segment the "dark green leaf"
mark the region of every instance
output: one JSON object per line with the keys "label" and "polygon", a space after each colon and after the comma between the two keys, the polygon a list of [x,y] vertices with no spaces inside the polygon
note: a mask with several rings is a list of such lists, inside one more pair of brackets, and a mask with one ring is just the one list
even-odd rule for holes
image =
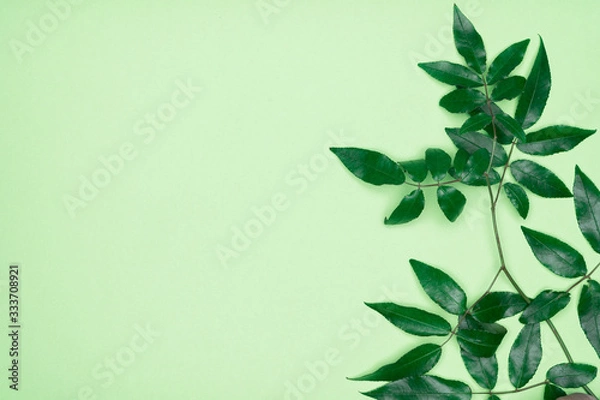
{"label": "dark green leaf", "polygon": [[478,73],[483,73],[486,69],[486,53],[482,39],[469,19],[461,12],[459,8],[455,5],[454,8],[454,14],[453,31],[456,48],[461,56],[463,56],[468,66]]}
{"label": "dark green leaf", "polygon": [[456,89],[441,98],[439,105],[451,113],[464,113],[469,112],[486,103],[486,96],[481,91],[474,89]]}
{"label": "dark green leaf", "polygon": [[494,395],[492,395],[488,397],[488,400],[501,400],[498,396]]}
{"label": "dark green leaf", "polygon": [[574,197],[577,219],[580,230],[593,249],[600,254],[600,192],[594,183],[576,166],[574,186]]}
{"label": "dark green leaf", "polygon": [[491,292],[487,294],[473,307],[472,312],[473,317],[482,322],[490,323],[495,322],[501,319],[513,316],[519,313],[525,309],[527,304],[523,298],[519,294],[510,292]]}
{"label": "dark green leaf", "polygon": [[466,368],[469,373],[477,383],[480,386],[487,389],[493,389],[497,383],[498,373],[498,364],[496,356],[492,355],[491,357],[477,357],[462,349],[461,350],[461,357]]}
{"label": "dark green leaf", "polygon": [[515,43],[511,45],[503,51],[494,59],[489,68],[486,78],[489,85],[492,85],[509,75],[522,61],[528,46],[530,39],[527,39],[520,42]]}
{"label": "dark green leaf", "polygon": [[512,135],[520,141],[522,142],[526,142],[526,136],[524,131],[519,122],[518,122],[509,115],[507,114],[500,114],[495,116],[496,120]]}
{"label": "dark green leaf", "polygon": [[545,47],[542,39],[540,37],[540,46],[531,71],[528,77],[522,94],[517,105],[515,115],[515,119],[522,125],[523,129],[527,129],[536,123],[539,119],[545,107],[549,94],[551,86],[551,74]]}
{"label": "dark green leaf", "polygon": [[576,388],[585,385],[595,379],[597,372],[597,368],[591,365],[578,363],[562,363],[554,366],[548,370],[546,376],[549,381],[563,388]]}
{"label": "dark green leaf", "polygon": [[492,92],[491,97],[494,101],[509,100],[513,99],[520,95],[522,92],[526,82],[526,78],[519,76],[513,76],[508,78],[500,80]]}
{"label": "dark green leaf", "polygon": [[437,190],[437,198],[439,206],[449,221],[454,222],[462,212],[464,208],[466,201],[465,196],[458,190],[453,187],[449,186],[440,186]]}
{"label": "dark green leaf", "polygon": [[466,310],[467,299],[466,295],[462,289],[452,278],[442,271],[436,268],[411,258],[410,263],[421,285],[427,294],[432,300],[449,313],[457,315],[462,315]]}
{"label": "dark green leaf", "polygon": [[560,397],[568,395],[563,391],[563,390],[558,387],[551,384],[547,384],[546,386],[545,384],[544,396],[544,400],[556,400]]}
{"label": "dark green leaf", "polygon": [[459,134],[464,134],[468,132],[476,132],[482,129],[491,124],[492,120],[491,116],[484,113],[481,113],[474,115],[468,119],[464,122],[460,129]]}
{"label": "dark green leaf", "polygon": [[535,132],[530,133],[526,135],[526,143],[518,143],[517,148],[521,151],[528,154],[545,156],[571,150],[581,142],[596,132],[596,130],[586,130],[579,128],[561,125],[547,127]]}
{"label": "dark green leaf", "polygon": [[446,175],[451,165],[451,158],[444,150],[433,148],[431,148],[426,150],[425,158],[427,167],[431,173],[433,180],[439,181],[443,179]]}
{"label": "dark green leaf", "polygon": [[437,344],[423,344],[410,351],[404,355],[396,362],[382,367],[372,373],[356,378],[351,378],[351,380],[362,381],[393,381],[410,376],[416,376],[423,375],[431,370],[438,362],[443,349]]}
{"label": "dark green leaf", "polygon": [[516,389],[521,388],[527,384],[535,374],[542,358],[542,349],[540,327],[539,323],[532,323],[524,326],[517,337],[510,351],[509,358],[509,377],[512,384]]}
{"label": "dark green leaf", "polygon": [[[493,139],[483,134],[476,132],[467,132],[460,135],[456,129],[446,129],[447,134],[457,148],[466,150],[468,154],[473,154],[478,150],[483,148],[487,150],[489,155],[492,153],[493,145]],[[505,165],[508,159],[507,155],[503,147],[497,145],[494,152],[493,167],[497,167]]]}
{"label": "dark green leaf", "polygon": [[[510,144],[514,140],[514,136],[507,127],[506,127],[496,118],[493,124],[485,128],[486,132],[492,137],[496,136],[498,142],[503,145]],[[510,116],[502,110],[496,103],[492,102],[489,107],[485,106],[480,108],[483,112],[489,115],[493,114],[496,117],[500,115]]]}
{"label": "dark green leaf", "polygon": [[421,182],[425,180],[427,176],[428,171],[427,166],[425,160],[415,160],[413,161],[401,162],[401,165],[411,179],[415,182]]}
{"label": "dark green leaf", "polygon": [[[461,183],[471,186],[487,186],[488,182],[484,176],[478,177],[473,177],[472,175],[468,175]],[[489,173],[489,182],[492,186],[497,184],[500,180],[500,176],[497,171],[492,169]]]}
{"label": "dark green leaf", "polygon": [[400,166],[385,155],[375,151],[357,148],[331,148],[330,150],[335,154],[346,167],[351,172],[360,179],[368,183],[376,185],[388,184],[399,185],[405,182],[405,176]]}
{"label": "dark green leaf", "polygon": [[420,189],[416,189],[404,197],[396,209],[392,213],[389,218],[384,219],[384,223],[387,225],[394,225],[407,223],[419,217],[423,210],[425,201],[423,191]]}
{"label": "dark green leaf", "polygon": [[486,183],[485,178],[483,175],[486,171],[489,165],[489,159],[490,155],[487,149],[479,149],[473,153],[470,157],[464,170],[462,178],[462,182],[466,184],[476,184],[482,181]]}
{"label": "dark green leaf", "polygon": [[414,377],[409,377],[398,380],[371,391],[362,394],[378,400],[470,400],[472,396],[470,388],[462,382],[449,380],[433,376],[418,376]]}
{"label": "dark green leaf", "polygon": [[476,328],[478,329],[468,329],[459,328],[456,334],[458,343],[462,349],[477,357],[492,357],[501,343],[507,331],[504,327],[498,324],[482,324],[485,329]]}
{"label": "dark green leaf", "polygon": [[510,201],[512,205],[516,208],[520,216],[524,219],[527,217],[529,209],[529,201],[526,193],[524,189],[520,186],[516,184],[512,183],[505,183],[503,187],[506,195]]}
{"label": "dark green leaf", "polygon": [[446,61],[422,63],[417,65],[434,78],[444,83],[456,86],[471,87],[483,86],[483,81],[480,76],[469,69],[461,65]]}
{"label": "dark green leaf", "polygon": [[467,151],[461,148],[456,152],[453,164],[454,177],[457,179],[462,176],[470,155]]}
{"label": "dark green leaf", "polygon": [[570,294],[566,292],[560,292],[548,290],[544,290],[537,296],[532,301],[524,311],[519,319],[520,322],[524,324],[530,324],[547,320],[551,318],[567,306],[570,300]]}
{"label": "dark green leaf", "polygon": [[408,333],[419,336],[444,336],[450,333],[451,327],[447,321],[438,315],[422,310],[415,308],[402,306],[391,303],[366,303],[367,306],[373,309],[381,314],[394,325]]}
{"label": "dark green leaf", "polygon": [[580,324],[588,340],[597,353],[598,357],[600,357],[600,284],[594,280],[589,280],[587,284],[583,286],[578,305],[578,313]]}
{"label": "dark green leaf", "polygon": [[560,276],[568,278],[574,278],[583,276],[587,273],[587,269],[585,261],[582,255],[576,250],[569,245],[551,236],[522,226],[521,229],[530,247],[538,261],[552,272]]}
{"label": "dark green leaf", "polygon": [[516,181],[532,192],[542,197],[551,198],[561,198],[572,197],[572,194],[562,181],[552,172],[546,168],[534,162],[527,160],[516,160],[510,166],[511,172]]}

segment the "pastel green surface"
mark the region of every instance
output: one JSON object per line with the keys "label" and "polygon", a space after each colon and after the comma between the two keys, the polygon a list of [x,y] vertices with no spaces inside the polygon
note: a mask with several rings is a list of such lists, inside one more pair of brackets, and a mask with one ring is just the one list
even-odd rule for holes
{"label": "pastel green surface", "polygon": [[[473,300],[482,292],[497,268],[484,191],[469,187],[464,214],[452,225],[435,206],[435,191],[425,194],[428,206],[419,220],[405,226],[384,226],[383,221],[400,201],[398,188],[375,188],[357,181],[326,149],[330,146],[355,146],[376,149],[403,161],[421,157],[428,146],[454,151],[442,128],[460,126],[462,120],[437,106],[448,89],[417,68],[416,63],[436,60],[462,61],[450,41],[452,1],[409,1],[381,2],[329,0],[318,2],[287,0],[132,2],[4,0],[0,13],[0,69],[3,75],[1,134],[0,298],[7,299],[9,264],[21,265],[21,381],[16,394],[2,372],[1,399],[185,399],[242,399],[279,400],[358,399],[375,385],[345,380],[395,360],[422,341],[402,334],[362,303],[390,300],[439,312],[418,286],[407,261],[412,257],[449,272]],[[599,32],[600,8],[595,0],[565,2],[468,0],[456,2],[481,33],[491,59],[512,42],[532,38],[524,65],[517,70],[526,76],[542,35],[548,53],[553,79],[552,94],[538,127],[564,122],[591,129],[600,127]],[[554,276],[535,260],[519,230],[521,222],[506,198],[501,201],[500,220],[509,266],[530,295],[547,288],[566,288],[570,283]],[[576,228],[572,199],[542,199],[532,195],[528,227],[554,235],[580,250],[592,266],[599,261]],[[600,141],[595,135],[574,151],[539,160],[571,186],[575,163],[595,182],[600,182],[596,152]],[[578,326],[573,304],[555,319],[578,362],[599,363]],[[446,348],[434,374],[470,383],[454,342]],[[542,327],[545,358],[532,382],[540,381],[552,361],[565,362],[547,327]],[[501,346],[499,389],[510,389],[506,365],[509,343]],[[0,370],[8,368],[8,337],[2,334]],[[2,332],[6,329],[7,300],[1,300]],[[513,320],[506,338],[512,341],[520,328]],[[473,248],[473,256],[466,257],[465,245]],[[511,398],[532,398],[528,392]],[[600,382],[591,384],[600,393]]]}

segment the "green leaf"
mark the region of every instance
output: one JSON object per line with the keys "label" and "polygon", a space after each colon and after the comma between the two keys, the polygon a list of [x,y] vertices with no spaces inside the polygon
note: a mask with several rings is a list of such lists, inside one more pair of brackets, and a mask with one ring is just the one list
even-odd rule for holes
{"label": "green leaf", "polygon": [[419,63],[418,66],[431,76],[436,79],[444,83],[456,86],[471,87],[476,87],[483,86],[483,81],[481,77],[466,67],[461,65],[446,61],[439,61],[437,62]]}
{"label": "green leaf", "polygon": [[427,166],[425,160],[413,160],[415,161],[400,162],[401,165],[412,181],[417,182],[421,182],[425,180],[427,176],[428,171]]}
{"label": "green leaf", "polygon": [[576,388],[585,385],[595,379],[597,372],[597,368],[591,365],[578,363],[562,363],[564,364],[559,364],[552,367],[547,371],[546,378],[552,383],[563,388]]}
{"label": "green leaf", "polygon": [[426,149],[425,159],[427,167],[431,173],[433,180],[439,181],[443,179],[446,175],[451,165],[451,157],[443,150],[434,148]]}
{"label": "green leaf", "polygon": [[586,285],[583,286],[579,300],[578,307],[578,313],[580,324],[588,340],[597,353],[598,357],[600,357],[600,284],[594,280],[589,280]]}
{"label": "green leaf", "polygon": [[484,113],[480,113],[475,115],[474,115],[467,119],[463,124],[460,129],[459,133],[460,135],[464,134],[468,132],[476,132],[484,128],[489,125],[492,121],[492,117]]}
{"label": "green leaf", "polygon": [[513,77],[506,78],[498,82],[496,86],[493,90],[491,94],[492,100],[497,101],[506,100],[510,100],[515,98],[521,94],[524,88],[526,81],[525,77],[517,76],[511,76]]}
{"label": "green leaf", "polygon": [[516,388],[521,388],[527,384],[536,373],[542,357],[542,349],[540,327],[539,322],[526,325],[522,328],[510,350],[509,357],[509,377],[512,385]]}
{"label": "green leaf", "polygon": [[444,185],[445,186],[439,186],[437,190],[437,199],[440,208],[449,221],[454,222],[462,212],[466,203],[466,197],[458,190],[453,187]]}
{"label": "green leaf", "polygon": [[478,73],[483,73],[486,69],[486,53],[482,39],[469,19],[461,12],[459,8],[455,4],[454,10],[453,33],[456,47],[459,53],[465,60],[468,66]]}
{"label": "green leaf", "polygon": [[423,191],[420,189],[416,189],[404,197],[400,203],[390,216],[384,220],[384,224],[391,225],[403,224],[411,221],[419,217],[423,210],[425,201]]}
{"label": "green leaf", "polygon": [[509,115],[507,114],[500,114],[495,116],[496,120],[512,135],[520,141],[525,143],[526,139],[526,135],[521,126],[519,122],[518,122]]}
{"label": "green leaf", "polygon": [[517,148],[522,152],[527,154],[545,156],[567,151],[572,149],[584,140],[596,132],[596,130],[587,130],[579,128],[562,125],[558,125],[545,128],[535,132],[530,133],[526,135],[526,143],[518,143]]}
{"label": "green leaf", "polygon": [[548,385],[545,385],[544,395],[544,399],[542,400],[556,400],[561,397],[567,395],[563,390],[558,387],[551,384],[546,384]]}
{"label": "green leaf", "polygon": [[423,344],[410,351],[404,355],[396,362],[382,367],[372,373],[356,378],[350,378],[350,380],[361,381],[393,381],[410,376],[416,376],[423,375],[430,371],[438,362],[442,352],[442,348],[436,344]]}
{"label": "green leaf", "polygon": [[494,354],[490,357],[477,357],[461,348],[461,357],[466,368],[469,373],[477,383],[480,386],[487,389],[493,389],[497,383],[498,373],[498,365],[497,358]]}
{"label": "green leaf", "polygon": [[488,323],[492,323],[504,318],[507,318],[515,315],[526,309],[527,303],[519,294],[510,292],[490,292],[483,297],[480,301],[476,303],[472,310],[473,317],[482,322]]}
{"label": "green leaf", "polygon": [[489,107],[485,106],[480,108],[483,112],[489,115],[493,114],[496,117],[493,124],[485,128],[486,132],[492,137],[496,136],[499,143],[505,145],[510,144],[514,140],[514,136],[507,127],[506,127],[496,118],[500,115],[511,117],[501,109],[496,103],[492,102]]}
{"label": "green leaf", "polygon": [[445,379],[434,376],[416,376],[404,378],[388,384],[376,389],[362,394],[378,400],[470,400],[472,396],[471,390],[465,383]]}
{"label": "green leaf", "polygon": [[505,183],[503,186],[506,195],[512,204],[516,209],[521,217],[524,219],[527,217],[529,209],[529,201],[526,193],[524,189],[520,186],[516,184],[512,183]]}
{"label": "green leaf", "polygon": [[567,306],[570,300],[570,294],[566,292],[560,292],[549,290],[544,290],[537,296],[531,302],[521,315],[519,321],[524,324],[530,324],[547,320],[551,318]]}
{"label": "green leaf", "polygon": [[554,237],[522,226],[521,229],[530,247],[538,261],[552,272],[560,276],[568,278],[574,278],[583,276],[587,273],[587,269],[585,261],[582,255],[576,250],[569,245]]}
{"label": "green leaf", "polygon": [[456,152],[455,157],[453,163],[453,167],[450,171],[455,179],[459,179],[462,176],[470,155],[467,151],[461,148]]}
{"label": "green leaf", "polygon": [[493,85],[500,80],[506,77],[522,62],[529,43],[531,39],[527,39],[520,42],[515,43],[511,45],[503,51],[494,59],[489,68],[486,78],[489,85]]}
{"label": "green leaf", "polygon": [[488,400],[501,400],[498,396],[494,395],[492,395],[488,397]]}
{"label": "green leaf", "polygon": [[375,151],[357,148],[335,148],[329,148],[340,160],[346,167],[351,172],[360,179],[368,183],[375,185],[391,184],[399,185],[405,182],[405,176],[401,167],[394,161],[385,155]]}
{"label": "green leaf", "polygon": [[457,89],[442,97],[440,100],[439,105],[451,113],[464,113],[469,112],[486,103],[486,96],[481,91],[474,89]]}
{"label": "green leaf", "polygon": [[506,328],[498,324],[481,324],[483,328],[481,326],[474,329],[469,329],[459,328],[456,334],[458,343],[462,349],[477,357],[492,357],[501,343],[507,332]]}
{"label": "green leaf", "polygon": [[600,192],[594,183],[576,166],[574,186],[573,190],[577,220],[580,230],[595,252],[600,253]]}
{"label": "green leaf", "polygon": [[428,296],[443,309],[452,314],[461,315],[466,311],[467,298],[465,293],[459,285],[449,276],[441,270],[411,258],[410,263],[421,285]]}
{"label": "green leaf", "polygon": [[[493,144],[493,139],[483,134],[476,132],[467,132],[463,134],[458,134],[458,130],[446,128],[446,132],[449,137],[457,148],[466,150],[465,151],[470,155],[483,148],[487,150],[488,154],[492,154]],[[496,146],[494,153],[494,157],[492,166],[497,167],[505,165],[508,160],[506,152],[502,146]],[[488,165],[489,163],[489,157],[488,159]]]}
{"label": "green leaf", "polygon": [[369,307],[383,315],[392,324],[410,334],[421,336],[445,336],[449,334],[451,330],[450,324],[444,319],[437,315],[426,311],[411,307],[406,307],[391,303],[364,303]]}
{"label": "green leaf", "polygon": [[463,172],[462,183],[469,184],[478,184],[483,181],[486,182],[483,175],[486,171],[489,165],[489,152],[485,149],[479,149],[471,155]]}
{"label": "green leaf", "polygon": [[543,41],[540,36],[540,43],[539,50],[521,96],[517,105],[515,115],[515,119],[522,125],[523,129],[527,129],[536,123],[542,114],[549,96],[551,85],[551,74],[545,47]]}
{"label": "green leaf", "polygon": [[546,168],[534,162],[527,160],[516,160],[510,166],[510,170],[515,180],[530,191],[542,197],[551,198],[565,198],[573,196],[569,190],[561,180],[552,172]]}

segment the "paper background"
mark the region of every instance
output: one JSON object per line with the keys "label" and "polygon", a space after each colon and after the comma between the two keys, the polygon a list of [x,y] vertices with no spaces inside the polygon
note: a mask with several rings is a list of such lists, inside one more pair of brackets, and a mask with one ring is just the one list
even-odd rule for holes
{"label": "paper background", "polygon": [[[453,275],[472,299],[480,295],[498,267],[483,193],[469,189],[465,214],[454,224],[447,223],[428,192],[426,213],[409,227],[384,227],[383,220],[397,204],[406,188],[372,187],[355,180],[326,150],[331,144],[376,149],[400,160],[419,158],[427,147],[453,148],[442,128],[462,123],[436,104],[448,90],[416,67],[417,61],[461,60],[449,40],[452,1],[302,1],[296,0],[103,2],[88,0],[53,9],[63,18],[52,18],[48,2],[5,0],[0,13],[3,114],[0,138],[1,170],[0,291],[6,299],[8,264],[21,264],[22,369],[19,393],[12,392],[4,375],[0,392],[4,399],[270,399],[363,399],[360,393],[378,385],[345,380],[393,360],[422,341],[398,331],[363,305],[363,301],[391,300],[440,312],[426,300],[408,266],[411,257],[439,266]],[[480,1],[457,1],[483,36],[490,60],[512,42],[532,38],[525,64],[517,70],[526,75],[538,46],[538,33],[545,39],[553,76],[553,90],[539,127],[563,122],[587,128],[600,127],[599,32],[600,9],[596,1]],[[530,295],[549,287],[566,288],[569,282],[555,278],[534,260],[519,231],[520,221],[505,199],[500,214],[509,266]],[[571,199],[545,200],[532,195],[532,213],[525,225],[563,238],[581,251],[592,266],[598,261],[578,231]],[[576,163],[596,182],[600,182],[596,152],[600,141],[594,136],[582,148],[540,162],[551,167],[570,187]],[[598,360],[580,332],[572,305],[556,321],[578,361],[598,364]],[[433,373],[472,384],[451,343]],[[546,357],[540,370],[564,360],[547,327],[543,330]],[[499,354],[502,375],[497,388],[511,390],[506,375],[506,356],[519,324],[511,320],[509,337]],[[239,251],[232,246],[238,228],[254,233]],[[96,193],[80,187],[93,178],[103,185]],[[147,119],[160,112],[169,121],[153,126]],[[30,24],[52,31],[36,38]],[[237,253],[233,258],[218,257],[225,247]],[[533,391],[510,398],[531,398]],[[102,162],[113,163],[109,174]]]}

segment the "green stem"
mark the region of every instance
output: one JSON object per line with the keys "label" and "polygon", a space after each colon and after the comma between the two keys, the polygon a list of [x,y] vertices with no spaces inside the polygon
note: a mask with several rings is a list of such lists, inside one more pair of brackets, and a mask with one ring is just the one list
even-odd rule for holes
{"label": "green stem", "polygon": [[544,380],[544,381],[524,387],[512,390],[504,391],[500,391],[478,392],[473,392],[473,394],[497,395],[510,394],[512,394],[522,392],[541,386],[548,384],[549,382],[548,380]]}
{"label": "green stem", "polygon": [[432,187],[437,187],[442,185],[446,185],[454,183],[461,182],[461,179],[456,179],[444,182],[439,182],[432,184],[424,184],[409,182],[405,182],[405,184],[412,186],[419,187],[417,188]]}

